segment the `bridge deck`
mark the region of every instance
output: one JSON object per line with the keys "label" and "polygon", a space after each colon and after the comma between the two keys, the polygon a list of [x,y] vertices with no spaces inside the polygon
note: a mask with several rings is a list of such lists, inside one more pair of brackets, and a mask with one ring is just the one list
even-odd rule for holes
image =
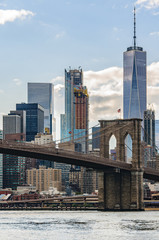
{"label": "bridge deck", "polygon": [[[27,143],[20,143],[14,142],[16,143],[4,142],[6,141],[0,143],[0,153],[20,156],[46,160],[58,162],[63,163],[91,168],[106,171],[110,169],[116,169],[124,171],[132,171],[132,164],[119,161],[116,161],[88,154],[84,154],[72,151],[70,151],[53,147],[52,146],[48,147],[44,145],[35,145]],[[159,180],[159,171],[151,168],[143,168],[144,176],[144,178],[155,180]]]}

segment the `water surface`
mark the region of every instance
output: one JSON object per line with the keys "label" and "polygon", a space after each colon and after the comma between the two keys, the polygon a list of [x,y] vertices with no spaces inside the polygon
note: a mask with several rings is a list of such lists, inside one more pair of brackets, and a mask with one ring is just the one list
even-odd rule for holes
{"label": "water surface", "polygon": [[53,240],[118,240],[116,239],[125,240],[159,240],[159,212],[155,211],[143,212],[108,212],[64,211],[17,211],[0,211],[0,240]]}

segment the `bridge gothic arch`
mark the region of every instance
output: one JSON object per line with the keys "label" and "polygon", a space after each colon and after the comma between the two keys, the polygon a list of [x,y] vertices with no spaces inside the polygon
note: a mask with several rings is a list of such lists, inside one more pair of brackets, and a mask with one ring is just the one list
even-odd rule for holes
{"label": "bridge gothic arch", "polygon": [[116,157],[117,161],[125,162],[125,139],[128,134],[131,136],[132,142],[132,165],[134,169],[142,167],[142,161],[140,161],[141,157],[141,119],[128,119],[124,120],[118,119],[116,120],[100,120],[101,133],[100,144],[100,155],[105,158],[109,158],[109,141],[113,134],[114,135],[116,139]]}
{"label": "bridge gothic arch", "polygon": [[124,137],[124,158],[125,156],[124,161],[127,163],[132,163],[132,153],[133,149],[132,148],[133,144],[132,143],[133,141],[131,135],[127,132]]}
{"label": "bridge gothic arch", "polygon": [[109,158],[109,141],[113,134],[116,138],[117,143],[116,150],[116,160],[121,162],[125,162],[125,140],[127,136],[130,136],[132,140],[132,152],[131,171],[125,171],[117,168],[113,169],[108,169],[102,173],[102,171],[99,175],[99,200],[103,209],[109,209],[116,210],[114,209],[127,210],[143,210],[143,174],[141,152],[141,119],[126,119],[122,120],[118,119],[116,120],[100,120],[101,133],[100,142],[100,155],[105,158]]}
{"label": "bridge gothic arch", "polygon": [[[109,158],[113,159],[111,160],[116,160],[115,154],[117,145],[117,141],[116,137],[112,132],[109,137]],[[112,153],[112,157],[111,155]],[[114,158],[113,156],[114,154]]]}

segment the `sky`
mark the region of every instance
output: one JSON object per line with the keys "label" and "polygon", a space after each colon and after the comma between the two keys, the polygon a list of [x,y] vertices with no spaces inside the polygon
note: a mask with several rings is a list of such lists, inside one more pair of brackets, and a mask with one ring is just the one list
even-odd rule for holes
{"label": "sky", "polygon": [[55,116],[57,120],[57,138],[60,137],[59,130],[59,115],[64,112],[64,69],[82,67],[84,74],[84,85],[87,86],[90,98],[90,114],[89,118],[90,122],[90,127],[98,123],[98,119],[114,119],[119,117],[117,109],[123,110],[122,102],[123,70],[123,53],[127,48],[133,44],[133,11],[134,5],[136,6],[137,30],[137,45],[143,48],[147,53],[147,86],[148,104],[152,104],[156,112],[156,119],[159,119],[159,30],[159,0],[87,0],[0,0],[0,128],[2,128],[2,115],[7,114],[16,108],[16,103],[27,102],[27,82],[53,82],[55,90]]}

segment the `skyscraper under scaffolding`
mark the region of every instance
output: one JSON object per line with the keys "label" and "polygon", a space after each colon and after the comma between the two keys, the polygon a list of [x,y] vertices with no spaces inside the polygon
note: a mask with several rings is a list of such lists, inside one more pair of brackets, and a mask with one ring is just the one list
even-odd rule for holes
{"label": "skyscraper under scaffolding", "polygon": [[[70,142],[70,146],[73,146],[73,151],[83,152],[87,153],[88,147],[88,107],[89,97],[87,92],[87,88],[83,84],[83,73],[81,68],[77,69],[73,69],[65,70],[65,114],[61,114],[61,143],[60,147],[64,147],[64,144],[68,144],[65,142]],[[62,169],[62,182],[64,186],[65,184],[65,189],[69,189],[70,184],[69,181],[69,177],[70,169],[74,175],[75,174],[81,171],[81,167],[73,166],[67,164],[55,163],[55,168]],[[85,168],[83,171],[85,172]],[[76,189],[71,188],[74,190]]]}
{"label": "skyscraper under scaffolding", "polygon": [[83,85],[83,73],[81,68],[77,69],[73,70],[69,69],[69,71],[65,70],[65,114],[61,114],[61,142],[73,141],[76,144],[76,148],[79,152],[80,149],[82,152],[87,152],[88,148],[88,136],[87,138],[88,132],[88,107],[89,97],[87,92],[87,88]]}

